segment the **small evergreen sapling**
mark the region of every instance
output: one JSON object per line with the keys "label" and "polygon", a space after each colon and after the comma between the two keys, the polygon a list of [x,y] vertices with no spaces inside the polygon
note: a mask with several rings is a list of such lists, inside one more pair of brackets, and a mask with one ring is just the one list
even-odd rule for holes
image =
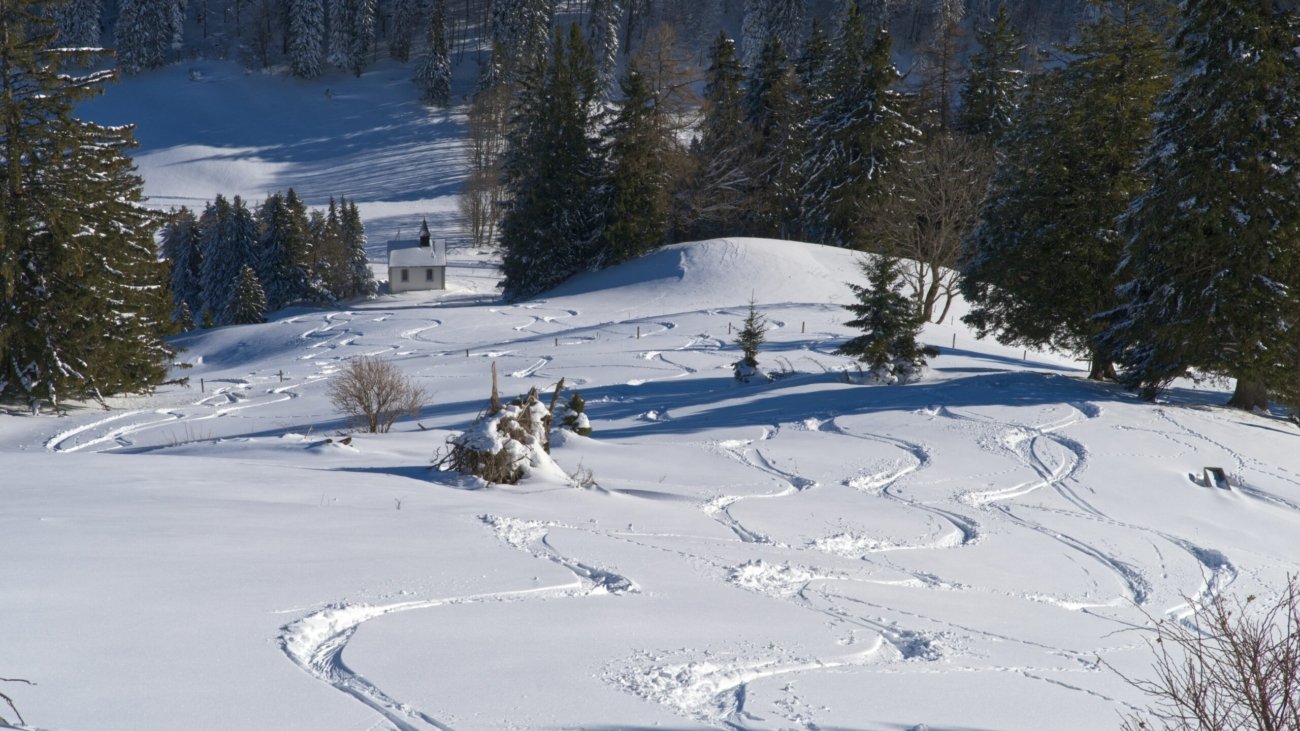
{"label": "small evergreen sapling", "polygon": [[873,378],[880,382],[889,384],[906,382],[917,377],[926,364],[926,357],[937,355],[937,351],[919,344],[917,340],[922,324],[915,304],[900,291],[900,261],[889,253],[861,260],[860,265],[868,280],[867,286],[849,284],[858,301],[844,307],[856,316],[845,325],[863,330],[863,334],[848,341],[837,350],[838,354],[849,355],[870,366]]}
{"label": "small evergreen sapling", "polygon": [[743,358],[732,366],[737,380],[747,383],[752,377],[759,376],[766,378],[758,368],[757,355],[760,347],[766,340],[766,333],[768,329],[768,324],[765,318],[758,312],[754,301],[751,297],[748,313],[743,325],[734,342],[742,349]]}
{"label": "small evergreen sapling", "polygon": [[585,411],[585,401],[576,389],[572,396],[565,405],[561,423],[563,428],[582,436],[590,436],[593,431]]}

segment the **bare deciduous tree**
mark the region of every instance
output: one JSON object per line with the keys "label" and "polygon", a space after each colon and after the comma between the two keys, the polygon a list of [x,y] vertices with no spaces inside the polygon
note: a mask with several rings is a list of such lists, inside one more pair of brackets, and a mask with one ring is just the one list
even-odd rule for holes
{"label": "bare deciduous tree", "polygon": [[1121,675],[1131,685],[1146,694],[1154,702],[1145,715],[1126,717],[1123,728],[1129,731],[1160,729],[1168,731],[1219,731],[1225,729],[1249,729],[1261,731],[1294,731],[1300,728],[1300,583],[1291,576],[1277,599],[1267,604],[1254,595],[1232,601],[1219,596],[1201,607],[1189,622],[1165,619],[1155,622],[1156,637],[1149,643],[1155,656],[1154,679],[1136,679]]}
{"label": "bare deciduous tree", "polygon": [[[894,194],[883,202],[880,218],[880,233],[885,243],[901,258],[909,260],[904,267],[904,277],[914,293],[920,312],[926,320],[942,321],[948,312],[955,289],[957,259],[963,242],[977,222],[993,167],[993,154],[985,145],[955,134],[940,134],[918,148],[906,165],[899,168],[895,181]],[[935,310],[942,299],[942,307],[937,316]]]}
{"label": "bare deciduous tree", "polygon": [[351,417],[356,424],[371,433],[386,433],[400,416],[417,414],[426,397],[425,391],[416,385],[391,362],[374,356],[361,356],[350,359],[345,367],[330,380],[328,392],[332,405]]}

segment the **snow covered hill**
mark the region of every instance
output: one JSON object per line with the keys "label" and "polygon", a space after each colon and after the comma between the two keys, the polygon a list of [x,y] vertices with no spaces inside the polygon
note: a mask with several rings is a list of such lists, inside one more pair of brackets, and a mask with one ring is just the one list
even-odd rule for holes
{"label": "snow covered hill", "polygon": [[[843,282],[857,276],[851,253],[785,241],[726,240],[674,246],[622,267],[578,279],[546,299],[504,306],[465,268],[448,295],[394,295],[341,310],[294,310],[264,325],[222,328],[183,339],[192,384],[59,417],[0,416],[5,474],[0,517],[0,617],[5,628],[4,675],[36,679],[38,687],[9,688],[33,729],[633,728],[637,727],[1107,729],[1137,697],[1097,660],[1140,674],[1149,660],[1136,626],[1223,591],[1268,592],[1296,563],[1300,494],[1294,433],[1275,421],[1210,407],[1222,394],[1180,390],[1174,403],[1143,405],[1052,357],[1003,353],[954,326],[931,326],[926,339],[945,350],[924,382],[900,388],[845,384]],[[591,469],[600,487],[583,489],[546,481],[486,489],[429,467],[437,450],[483,407],[493,360],[508,394],[565,380],[587,396],[594,437],[566,437],[554,455],[565,470]],[[385,354],[434,393],[423,413],[387,434],[327,442],[345,425],[324,396],[325,380],[347,356]],[[761,360],[791,374],[769,385],[738,385],[729,374],[738,352],[728,336],[752,292],[775,327]],[[1234,476],[1231,490],[1200,487],[1187,476],[1220,465]]]}
{"label": "snow covered hill", "polygon": [[[1218,408],[1225,394],[1183,387],[1155,406],[1085,379],[1079,363],[975,340],[958,319],[926,328],[925,340],[943,351],[923,381],[907,386],[854,385],[852,362],[832,351],[853,333],[843,328],[849,281],[861,281],[853,253],[793,242],[731,239],[672,246],[611,270],[581,276],[539,300],[501,304],[489,256],[453,246],[448,292],[392,295],[342,308],[285,310],[265,324],[214,329],[179,338],[189,383],[56,416],[0,413],[0,677],[26,677],[39,685],[0,684],[35,730],[647,728],[1108,729],[1141,698],[1101,663],[1140,677],[1151,663],[1140,628],[1152,617],[1187,617],[1193,603],[1226,592],[1267,595],[1300,566],[1300,473],[1294,429],[1277,420]],[[336,78],[312,86],[205,65],[192,78],[183,67],[136,78],[109,92],[98,112],[142,114],[140,169],[159,205],[288,187],[357,196],[375,244],[426,214],[453,233],[457,116],[439,119]],[[490,488],[430,467],[449,436],[463,429],[485,406],[494,362],[507,396],[564,382],[584,394],[595,434],[558,440],[553,456],[566,472],[590,469],[597,485],[582,489],[554,479]],[[385,434],[339,439],[347,424],[326,398],[327,380],[349,356],[384,355],[432,394],[422,411]],[[759,360],[784,378],[745,386],[731,378],[735,332],[752,297],[773,326]],[[289,119],[264,94],[302,94],[322,111]],[[1188,477],[1214,465],[1230,473],[1232,488],[1202,487]],[[151,94],[178,100],[186,127],[167,126],[173,108],[144,104]],[[237,117],[218,101],[247,99],[261,116]]]}

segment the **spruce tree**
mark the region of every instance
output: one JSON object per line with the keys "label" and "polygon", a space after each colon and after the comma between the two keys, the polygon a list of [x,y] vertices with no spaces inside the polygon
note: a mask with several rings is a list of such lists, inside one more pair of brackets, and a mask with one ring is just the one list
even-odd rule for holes
{"label": "spruce tree", "polygon": [[319,282],[318,289],[330,300],[343,299],[352,296],[352,275],[348,244],[343,232],[339,203],[331,196],[327,209],[323,216],[313,216],[312,238],[315,243],[313,248],[314,258],[313,270]]}
{"label": "spruce tree", "polygon": [[1248,409],[1267,405],[1269,391],[1293,391],[1299,375],[1296,332],[1300,330],[1300,246],[1300,129],[1300,72],[1295,51],[1297,28],[1295,13],[1279,3],[1262,0],[1190,0],[1182,5],[1181,27],[1175,38],[1179,81],[1162,101],[1154,140],[1142,171],[1151,181],[1150,190],[1136,199],[1121,223],[1127,242],[1121,271],[1127,303],[1107,315],[1114,325],[1102,340],[1125,369],[1124,380],[1152,398],[1173,379],[1189,372],[1237,379],[1232,405]]}
{"label": "spruce tree", "polygon": [[372,297],[377,294],[378,286],[371,269],[366,251],[366,238],[363,223],[356,203],[340,199],[339,226],[346,254],[348,273],[346,287],[340,297]]}
{"label": "spruce tree", "polygon": [[119,65],[126,73],[135,73],[161,67],[167,63],[173,46],[180,44],[183,18],[180,4],[175,0],[123,0],[115,30]]}
{"label": "spruce tree", "polygon": [[320,74],[323,61],[325,38],[325,7],[322,0],[289,0],[289,16],[288,33],[290,66],[293,74],[304,79],[314,78]]}
{"label": "spruce tree", "polygon": [[691,150],[696,162],[696,175],[691,185],[690,200],[693,236],[703,238],[740,233],[740,223],[743,212],[748,176],[748,151],[749,137],[745,134],[744,73],[736,56],[735,43],[722,31],[711,45],[705,80],[699,138]]}
{"label": "spruce tree", "polygon": [[0,187],[0,397],[51,401],[145,390],[164,379],[170,352],[160,338],[169,328],[166,265],[156,259],[152,240],[159,219],[140,205],[142,184],[125,152],[134,144],[129,128],[100,126],[75,117],[74,104],[98,93],[102,83],[113,77],[112,71],[77,72],[96,65],[100,52],[57,48],[54,24],[39,3],[13,0],[0,5],[0,167],[4,173]]}
{"label": "spruce tree", "polygon": [[751,298],[746,318],[734,342],[742,349],[742,359],[740,363],[748,367],[751,371],[758,366],[757,355],[761,346],[766,340],[768,325],[766,320],[757,309],[755,301]]}
{"label": "spruce tree", "polygon": [[502,49],[503,72],[506,80],[512,81],[545,63],[550,41],[555,12],[555,0],[493,0],[490,37],[494,46]]}
{"label": "spruce tree", "polygon": [[234,295],[231,324],[253,324],[265,322],[267,303],[262,287],[252,266],[245,265],[240,272]]}
{"label": "spruce tree", "polygon": [[508,138],[508,148],[503,162],[505,185],[509,197],[501,224],[503,288],[506,297],[515,299],[532,296],[556,285],[591,264],[590,256],[597,242],[603,220],[598,187],[602,162],[596,124],[597,83],[594,62],[578,27],[573,24],[566,35],[557,32],[550,60],[525,77]]}
{"label": "spruce tree", "polygon": [[972,308],[963,319],[982,336],[992,333],[1003,343],[1056,349],[1092,359],[1091,378],[1100,379],[1115,375],[1110,359],[1095,348],[1094,337],[1105,327],[1093,315],[1119,305],[1116,272],[1124,246],[1113,224],[1148,183],[1136,166],[1150,140],[1156,102],[1169,85],[1169,69],[1160,28],[1161,17],[1140,11],[1125,0],[1106,6],[1098,20],[1082,29],[1080,42],[1062,50],[1070,62],[1035,79],[1014,127],[1002,145],[1005,158],[997,172],[977,230],[967,242],[963,256],[961,290]]}
{"label": "spruce tree", "polygon": [[990,23],[975,33],[979,50],[970,56],[968,73],[961,94],[961,106],[957,120],[958,128],[965,133],[995,143],[1009,129],[1024,86],[1021,64],[1023,46],[1011,22],[1005,2]]}
{"label": "spruce tree", "polygon": [[799,165],[803,146],[799,135],[800,115],[796,105],[798,99],[793,69],[788,62],[780,39],[774,35],[767,42],[748,82],[745,99],[745,120],[749,137],[746,159],[747,174],[744,205],[746,234],[776,238],[792,238],[797,227],[800,181]]}
{"label": "spruce tree", "polygon": [[446,36],[446,0],[433,0],[433,5],[429,20],[428,35],[429,48],[416,71],[414,81],[420,89],[422,102],[431,106],[445,107],[451,103],[451,64]]}
{"label": "spruce tree", "polygon": [[191,313],[202,308],[203,299],[200,276],[201,269],[200,234],[197,220],[192,211],[183,207],[172,216],[164,227],[161,242],[163,259],[170,262],[170,277],[172,300],[172,320],[179,322],[183,320],[182,309],[188,309]]}
{"label": "spruce tree", "polygon": [[[420,0],[395,0],[392,5],[391,29],[389,33],[389,54],[395,60],[404,63],[410,61],[413,42],[420,25],[421,15],[420,8],[421,4]],[[431,10],[435,14],[441,11],[445,16],[445,0],[433,0]],[[442,32],[445,40],[445,31]]]}
{"label": "spruce tree", "polygon": [[620,44],[619,32],[624,2],[620,0],[592,0],[588,23],[588,43],[596,62],[598,83],[601,90],[607,89],[612,85],[615,75]]}
{"label": "spruce tree", "polygon": [[235,290],[231,285],[237,282],[244,267],[257,265],[259,257],[259,249],[256,225],[249,209],[238,196],[229,202],[220,194],[205,211],[200,221],[201,280],[204,297],[204,311],[215,325],[226,325],[235,321]]}
{"label": "spruce tree", "polygon": [[903,117],[901,96],[892,88],[899,76],[890,59],[891,40],[882,27],[869,42],[866,22],[856,3],[851,3],[826,73],[826,89],[832,96],[821,113],[809,125],[807,147],[801,164],[803,233],[812,240],[833,245],[863,248],[869,246],[871,217],[880,198],[889,194],[888,177],[903,151],[915,141],[916,131]]}
{"label": "spruce tree", "polygon": [[267,312],[275,311],[294,303],[312,298],[308,260],[310,243],[306,211],[292,188],[286,195],[275,194],[267,198],[257,213],[260,245],[260,254],[256,271],[265,295]]}
{"label": "spruce tree", "polygon": [[867,278],[867,286],[849,284],[857,301],[844,307],[856,316],[845,324],[849,327],[861,329],[863,333],[848,341],[837,349],[838,354],[853,356],[870,367],[874,378],[885,383],[905,382],[915,378],[926,363],[927,349],[917,342],[922,321],[913,302],[900,291],[900,261],[887,252],[862,259],[860,266]]}
{"label": "spruce tree", "polygon": [[63,47],[74,48],[87,48],[100,46],[102,4],[101,0],[69,0],[57,8],[55,12],[58,22],[58,44]]}
{"label": "spruce tree", "polygon": [[642,75],[633,63],[620,81],[623,98],[606,134],[609,138],[609,172],[607,182],[605,219],[596,266],[607,266],[637,257],[664,242],[669,210],[669,193],[664,164],[664,148],[673,141],[665,138],[665,129],[657,118],[657,99]]}

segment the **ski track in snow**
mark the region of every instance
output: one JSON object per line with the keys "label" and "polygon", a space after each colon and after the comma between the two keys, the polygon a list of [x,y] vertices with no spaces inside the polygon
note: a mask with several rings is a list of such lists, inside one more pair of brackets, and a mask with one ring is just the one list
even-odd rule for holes
{"label": "ski track in snow", "polygon": [[573,574],[575,581],[549,586],[382,604],[340,602],[326,606],[282,627],[278,643],[286,656],[309,675],[359,701],[379,714],[399,731],[452,731],[450,725],[417,708],[393,698],[347,666],[342,656],[355,631],[365,622],[394,613],[445,606],[497,602],[512,602],[639,593],[639,587],[627,577],[560,554],[549,541],[549,530],[564,526],[484,514],[479,518],[504,542],[535,557],[560,565]]}

